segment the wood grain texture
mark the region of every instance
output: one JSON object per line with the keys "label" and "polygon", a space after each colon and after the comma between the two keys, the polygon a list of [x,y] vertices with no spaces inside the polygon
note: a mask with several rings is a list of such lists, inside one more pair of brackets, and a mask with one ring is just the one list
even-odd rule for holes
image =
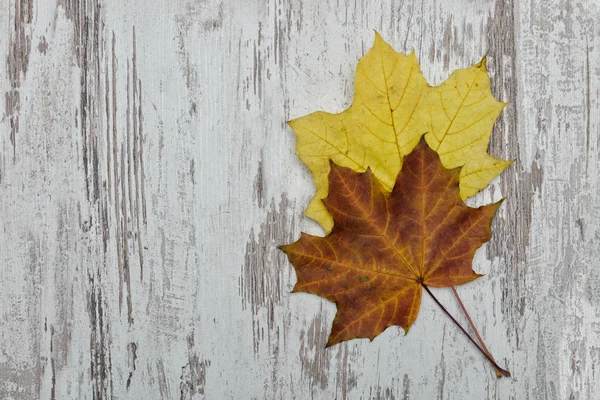
{"label": "wood grain texture", "polygon": [[[0,0],[0,342],[0,398],[5,399],[455,399],[589,399],[600,393],[600,92],[600,7],[593,0],[469,1],[439,2],[388,0],[380,4],[350,1],[92,0]],[[294,154],[294,138],[285,121],[319,109],[338,113],[351,103],[356,62],[372,45],[374,28],[399,51],[416,51],[427,79],[437,85],[454,69],[471,65],[487,54],[495,97],[510,102],[494,128],[490,153],[517,161],[471,204],[481,204],[507,197],[495,220],[491,242],[476,254],[474,268],[487,276],[458,289],[491,351],[514,378],[497,380],[487,363],[427,297],[408,336],[393,326],[373,341],[355,340],[324,349],[335,312],[334,305],[312,294],[289,294],[296,277],[277,246],[295,240],[301,231],[320,232],[302,213],[314,189],[308,172]],[[449,290],[436,292],[456,315],[459,311]]]}

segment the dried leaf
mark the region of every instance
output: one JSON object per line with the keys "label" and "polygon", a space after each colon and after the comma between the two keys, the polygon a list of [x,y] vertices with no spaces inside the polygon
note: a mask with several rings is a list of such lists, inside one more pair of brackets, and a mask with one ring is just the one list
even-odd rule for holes
{"label": "dried leaf", "polygon": [[497,159],[486,153],[492,126],[505,104],[495,100],[491,93],[485,58],[472,67],[456,71],[440,86],[431,88],[423,77],[414,52],[407,56],[396,51],[376,33],[374,47],[360,60],[356,71],[354,100],[350,108],[338,115],[319,111],[288,122],[297,136],[297,154],[310,170],[316,184],[316,192],[307,209],[306,215],[320,223],[328,233],[333,225],[333,220],[321,201],[328,193],[329,159],[339,165],[363,172],[369,167],[386,191],[390,190],[402,166],[402,159],[412,151],[424,134],[428,144],[440,155],[443,165],[447,168],[463,167],[460,177],[460,195],[464,200],[485,187],[509,165],[509,161]]}
{"label": "dried leaf", "polygon": [[328,345],[355,338],[373,338],[390,326],[399,325],[407,331],[416,319],[419,310],[423,286],[444,287],[463,284],[480,277],[471,268],[474,251],[491,237],[490,223],[501,202],[477,208],[471,208],[464,204],[459,194],[459,169],[445,169],[436,153],[423,141],[405,158],[403,170],[399,174],[390,194],[369,169],[364,174],[331,163],[329,177],[329,194],[323,203],[335,222],[332,232],[325,238],[303,234],[297,242],[281,247],[295,268],[298,280],[293,291],[313,293],[324,297],[337,304],[337,312],[329,339]]}

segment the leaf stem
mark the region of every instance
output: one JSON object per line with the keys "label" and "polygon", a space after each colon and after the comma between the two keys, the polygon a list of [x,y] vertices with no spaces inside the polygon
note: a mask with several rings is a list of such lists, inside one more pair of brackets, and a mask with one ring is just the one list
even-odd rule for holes
{"label": "leaf stem", "polygon": [[[455,287],[451,285],[451,288],[456,299],[460,306],[479,342],[479,343],[485,352],[490,358],[494,359],[489,350],[486,346],[481,337],[471,318],[464,305]],[[496,375],[499,379],[503,376],[499,369],[495,369]]]}
{"label": "leaf stem", "polygon": [[428,286],[423,283],[420,283],[423,287],[437,304],[444,312],[459,328],[467,337],[473,344],[488,360],[497,370],[501,372],[503,376],[509,377],[511,376],[510,372],[501,368],[488,353],[483,350],[481,346],[472,338],[462,326],[447,310],[439,301],[433,294],[428,287]]}

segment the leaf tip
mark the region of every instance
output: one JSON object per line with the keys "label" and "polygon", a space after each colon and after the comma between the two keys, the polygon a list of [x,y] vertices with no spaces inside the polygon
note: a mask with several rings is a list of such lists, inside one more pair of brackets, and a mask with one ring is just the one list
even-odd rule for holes
{"label": "leaf tip", "polygon": [[422,73],[420,67],[418,58],[415,50],[413,48],[410,53],[407,56],[407,57],[412,64]]}
{"label": "leaf tip", "polygon": [[[328,176],[328,180],[331,185],[331,180],[333,172],[334,173],[339,173],[343,167],[342,167],[338,165],[330,158],[328,161],[329,167]],[[328,198],[330,193],[327,194],[329,195],[321,200],[323,201]]]}
{"label": "leaf tip", "polygon": [[329,348],[334,345],[339,343],[340,341],[336,339],[333,339],[332,336],[329,336],[328,340],[325,347],[326,349]]}
{"label": "leaf tip", "polygon": [[476,67],[482,70],[482,71],[486,71],[487,69],[486,64],[487,66],[487,56],[483,56],[479,63],[475,65],[477,66]]}
{"label": "leaf tip", "polygon": [[480,209],[486,209],[490,214],[490,218],[489,222],[491,227],[493,215],[494,217],[496,213],[506,198],[503,198],[498,201],[494,203],[480,207]]}
{"label": "leaf tip", "polygon": [[284,244],[286,245],[281,245],[277,246],[278,250],[279,250],[285,254],[289,256],[290,246],[293,244]]}
{"label": "leaf tip", "polygon": [[374,30],[375,35],[374,42],[372,49],[377,49],[377,51],[382,51],[387,47],[391,47],[383,38],[378,31]]}
{"label": "leaf tip", "polygon": [[285,251],[284,247],[285,249],[288,245],[289,247],[289,244],[280,244],[282,245],[278,245],[277,248],[280,250],[285,252]]}

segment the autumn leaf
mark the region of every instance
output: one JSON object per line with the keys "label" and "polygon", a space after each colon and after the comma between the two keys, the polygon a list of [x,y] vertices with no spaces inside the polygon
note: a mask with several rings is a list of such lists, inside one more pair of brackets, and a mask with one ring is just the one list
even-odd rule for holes
{"label": "autumn leaf", "polygon": [[429,287],[445,287],[467,283],[479,277],[472,269],[471,262],[476,249],[491,237],[490,223],[501,202],[473,209],[464,204],[459,194],[459,181],[460,169],[444,169],[436,153],[422,140],[411,154],[406,157],[402,171],[398,175],[390,194],[369,169],[363,173],[331,163],[329,177],[329,196],[323,201],[335,224],[331,233],[325,237],[303,234],[297,242],[282,247],[296,271],[298,279],[293,291],[317,294],[337,304],[337,311],[327,346],[355,338],[373,338],[390,326],[397,325],[408,331],[418,315],[423,289]]}
{"label": "autumn leaf", "polygon": [[359,61],[356,71],[354,101],[347,110],[337,115],[319,111],[288,122],[297,137],[296,153],[309,168],[316,184],[316,192],[306,211],[306,215],[321,224],[327,233],[333,226],[332,217],[321,200],[328,195],[329,162],[361,172],[369,167],[385,191],[390,191],[401,168],[403,158],[410,153],[424,134],[427,142],[440,156],[442,164],[447,168],[463,167],[459,177],[461,199],[466,199],[485,187],[511,163],[486,154],[492,127],[505,104],[497,101],[491,94],[485,59],[469,68],[456,71],[440,86],[430,87],[423,76],[414,52],[409,55],[398,53],[376,33],[374,47]]}

